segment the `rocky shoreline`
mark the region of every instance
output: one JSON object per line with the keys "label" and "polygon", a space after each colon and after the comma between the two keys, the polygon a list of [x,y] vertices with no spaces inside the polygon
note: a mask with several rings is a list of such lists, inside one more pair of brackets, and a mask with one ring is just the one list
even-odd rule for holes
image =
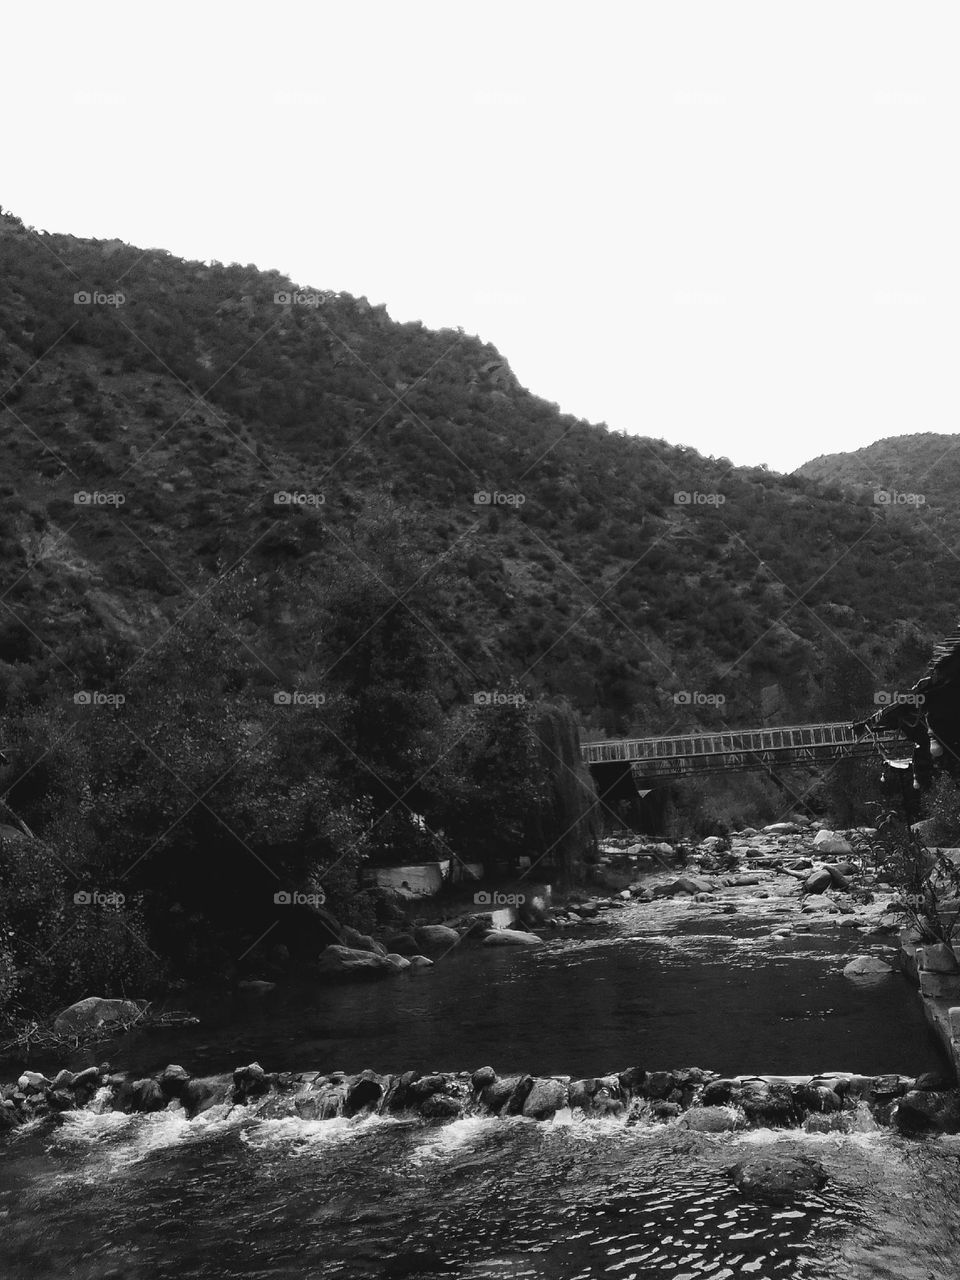
{"label": "rocky shoreline", "polygon": [[464,942],[490,947],[536,947],[557,933],[602,920],[606,913],[624,908],[631,901],[646,903],[672,898],[717,906],[722,912],[733,913],[742,898],[758,909],[766,897],[784,900],[777,909],[783,914],[801,913],[803,924],[778,923],[774,933],[784,938],[818,920],[834,917],[845,927],[896,932],[895,918],[883,921],[893,895],[879,901],[876,877],[866,858],[871,829],[837,832],[800,819],[771,825],[760,831],[748,828],[727,838],[708,837],[692,847],[628,836],[605,840],[594,874],[596,892],[568,892],[562,902],[553,902],[549,887],[527,887],[527,896],[519,892],[520,905],[510,911],[475,911],[407,926],[379,938],[339,925],[337,941],[322,951],[316,968],[329,980],[389,977],[411,968],[427,968]]}

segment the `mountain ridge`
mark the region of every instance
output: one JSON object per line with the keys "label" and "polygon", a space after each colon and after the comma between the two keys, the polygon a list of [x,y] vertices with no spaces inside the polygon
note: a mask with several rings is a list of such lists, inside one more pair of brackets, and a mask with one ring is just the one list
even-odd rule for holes
{"label": "mountain ridge", "polygon": [[[277,271],[180,259],[161,251],[31,231],[8,214],[0,219],[0,356],[3,378],[4,538],[8,569],[0,634],[0,693],[37,697],[38,688],[59,678],[57,653],[86,680],[77,647],[100,650],[91,674],[111,668],[105,648],[153,644],[197,589],[239,563],[271,586],[323,570],[333,556],[350,556],[350,532],[364,513],[386,506],[399,512],[418,554],[443,562],[452,579],[442,643],[450,650],[449,698],[520,678],[539,694],[569,698],[593,735],[761,721],[765,689],[776,683],[783,716],[808,718],[822,695],[824,655],[831,649],[856,649],[877,680],[893,679],[952,622],[957,567],[932,535],[862,497],[850,499],[804,474],[785,476],[575,419],[521,387],[497,347],[459,331],[396,322],[365,299],[299,285]],[[307,669],[301,644],[275,664],[291,684]],[[727,702],[697,710],[674,699],[690,689],[722,695]],[[74,494],[108,495],[123,486],[123,501],[113,506],[99,495],[78,509]],[[34,587],[39,575],[53,596],[42,604]],[[283,505],[276,493],[302,495]]]}

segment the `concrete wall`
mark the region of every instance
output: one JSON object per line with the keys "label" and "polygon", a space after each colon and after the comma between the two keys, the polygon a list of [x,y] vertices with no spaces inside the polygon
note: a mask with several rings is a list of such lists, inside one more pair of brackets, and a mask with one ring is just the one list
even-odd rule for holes
{"label": "concrete wall", "polygon": [[[450,860],[376,869],[374,882],[378,887],[394,889],[404,889],[418,896],[432,896],[439,892],[445,882],[450,870]],[[483,867],[479,864],[460,864],[457,869],[462,875],[463,880],[468,882],[472,878],[479,880],[483,877]]]}

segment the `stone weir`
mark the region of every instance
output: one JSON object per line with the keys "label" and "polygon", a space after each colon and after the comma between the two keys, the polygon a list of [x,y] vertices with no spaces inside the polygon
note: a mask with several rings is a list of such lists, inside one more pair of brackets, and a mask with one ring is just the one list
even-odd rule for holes
{"label": "stone weir", "polygon": [[367,1069],[359,1073],[269,1073],[255,1062],[226,1075],[199,1077],[174,1064],[153,1076],[136,1079],[103,1065],[74,1073],[64,1069],[51,1079],[31,1070],[0,1090],[0,1129],[78,1109],[100,1112],[145,1113],[180,1107],[190,1119],[215,1107],[261,1119],[292,1117],[313,1121],[369,1115],[386,1115],[438,1121],[474,1116],[508,1116],[547,1122],[561,1112],[590,1117],[620,1118],[625,1124],[672,1122],[691,1130],[716,1133],[758,1127],[801,1127],[810,1132],[842,1132],[890,1124],[903,1133],[960,1132],[960,1092],[950,1080],[930,1072],[918,1078],[889,1075],[873,1077],[841,1072],[812,1076],[724,1076],[699,1068],[652,1071],[634,1068],[586,1079],[515,1074],[501,1076],[490,1066],[471,1072],[379,1074]]}

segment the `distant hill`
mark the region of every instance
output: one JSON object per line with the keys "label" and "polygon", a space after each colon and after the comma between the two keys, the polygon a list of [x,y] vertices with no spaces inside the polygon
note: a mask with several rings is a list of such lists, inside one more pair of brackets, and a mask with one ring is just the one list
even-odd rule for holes
{"label": "distant hill", "polygon": [[837,485],[862,499],[864,492],[869,492],[870,500],[914,521],[917,526],[924,526],[942,536],[946,533],[954,547],[960,537],[960,511],[955,498],[960,488],[960,434],[919,433],[885,438],[856,451],[823,455],[804,464],[794,473],[828,485]]}
{"label": "distant hill", "polygon": [[[265,681],[296,683],[324,664],[321,598],[331,569],[371,558],[363,529],[387,508],[422,561],[437,607],[430,623],[446,671],[445,698],[450,705],[518,680],[535,694],[566,695],[594,735],[819,717],[827,709],[824,680],[834,654],[862,653],[872,670],[833,712],[857,711],[868,686],[907,678],[956,616],[960,567],[934,530],[841,485],[881,482],[905,490],[922,485],[932,508],[951,481],[923,469],[941,436],[904,437],[845,458],[816,460],[788,477],[575,419],[522,388],[498,350],[463,332],[393,322],[384,307],[246,265],[183,261],[160,250],[32,231],[9,213],[0,218],[0,565],[0,712],[115,673],[165,635],[198,593],[242,564],[265,605],[247,618],[244,642],[263,659]],[[275,493],[303,495],[279,504]]]}

